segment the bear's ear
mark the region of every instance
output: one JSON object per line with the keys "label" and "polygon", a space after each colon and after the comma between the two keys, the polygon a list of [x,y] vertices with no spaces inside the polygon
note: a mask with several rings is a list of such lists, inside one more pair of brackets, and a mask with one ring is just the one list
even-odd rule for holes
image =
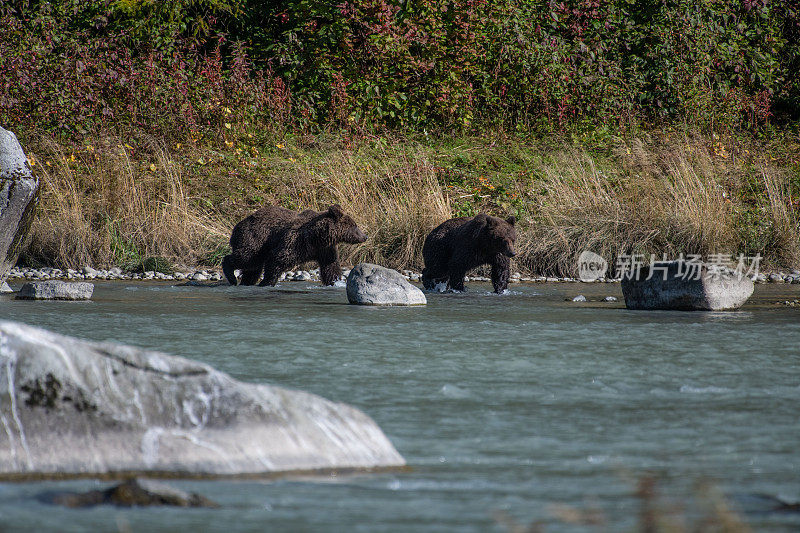
{"label": "bear's ear", "polygon": [[511,225],[515,225],[516,219],[516,217],[512,215],[507,218],[506,221],[507,222]]}
{"label": "bear's ear", "polygon": [[334,204],[329,207],[328,212],[328,216],[336,220],[342,217],[344,213],[340,205],[338,204]]}

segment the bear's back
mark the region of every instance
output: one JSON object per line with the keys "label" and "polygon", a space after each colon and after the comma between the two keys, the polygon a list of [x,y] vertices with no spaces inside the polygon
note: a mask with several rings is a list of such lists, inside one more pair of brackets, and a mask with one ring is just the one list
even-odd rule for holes
{"label": "bear's back", "polygon": [[255,247],[259,248],[276,236],[281,234],[300,223],[300,218],[297,213],[283,207],[270,205],[261,208],[249,215],[235,226],[232,232],[230,243],[233,248],[244,246],[250,248]]}
{"label": "bear's back", "polygon": [[426,249],[445,243],[451,244],[455,240],[460,240],[459,237],[468,225],[473,222],[474,217],[456,217],[445,221],[431,231],[425,240],[423,247],[423,255]]}

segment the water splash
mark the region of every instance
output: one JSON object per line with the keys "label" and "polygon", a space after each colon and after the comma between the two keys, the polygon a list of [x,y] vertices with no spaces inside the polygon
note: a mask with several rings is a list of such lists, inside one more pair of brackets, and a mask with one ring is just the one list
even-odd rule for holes
{"label": "water splash", "polygon": [[463,399],[468,397],[472,394],[467,390],[451,384],[445,384],[439,391],[442,395],[449,398],[458,399]]}
{"label": "water splash", "polygon": [[732,392],[732,389],[721,387],[712,386],[702,387],[695,387],[688,385],[684,385],[679,388],[681,393],[702,394],[718,394],[723,393]]}

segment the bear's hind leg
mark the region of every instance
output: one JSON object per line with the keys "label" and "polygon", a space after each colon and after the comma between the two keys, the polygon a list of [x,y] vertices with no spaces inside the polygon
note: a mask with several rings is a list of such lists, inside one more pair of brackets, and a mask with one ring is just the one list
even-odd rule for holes
{"label": "bear's hind leg", "polygon": [[263,278],[259,284],[259,286],[275,286],[279,280],[284,270],[283,266],[272,263],[273,264],[264,264],[264,274]]}

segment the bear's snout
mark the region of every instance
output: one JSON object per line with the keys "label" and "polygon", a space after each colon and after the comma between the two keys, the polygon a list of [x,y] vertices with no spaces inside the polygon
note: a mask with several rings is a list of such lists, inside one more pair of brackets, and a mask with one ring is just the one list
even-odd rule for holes
{"label": "bear's snout", "polygon": [[515,257],[516,255],[516,253],[512,250],[510,250],[506,252],[506,255],[511,258]]}
{"label": "bear's snout", "polygon": [[355,243],[364,243],[367,239],[368,238],[366,234],[366,233],[359,229],[357,229],[354,236]]}

